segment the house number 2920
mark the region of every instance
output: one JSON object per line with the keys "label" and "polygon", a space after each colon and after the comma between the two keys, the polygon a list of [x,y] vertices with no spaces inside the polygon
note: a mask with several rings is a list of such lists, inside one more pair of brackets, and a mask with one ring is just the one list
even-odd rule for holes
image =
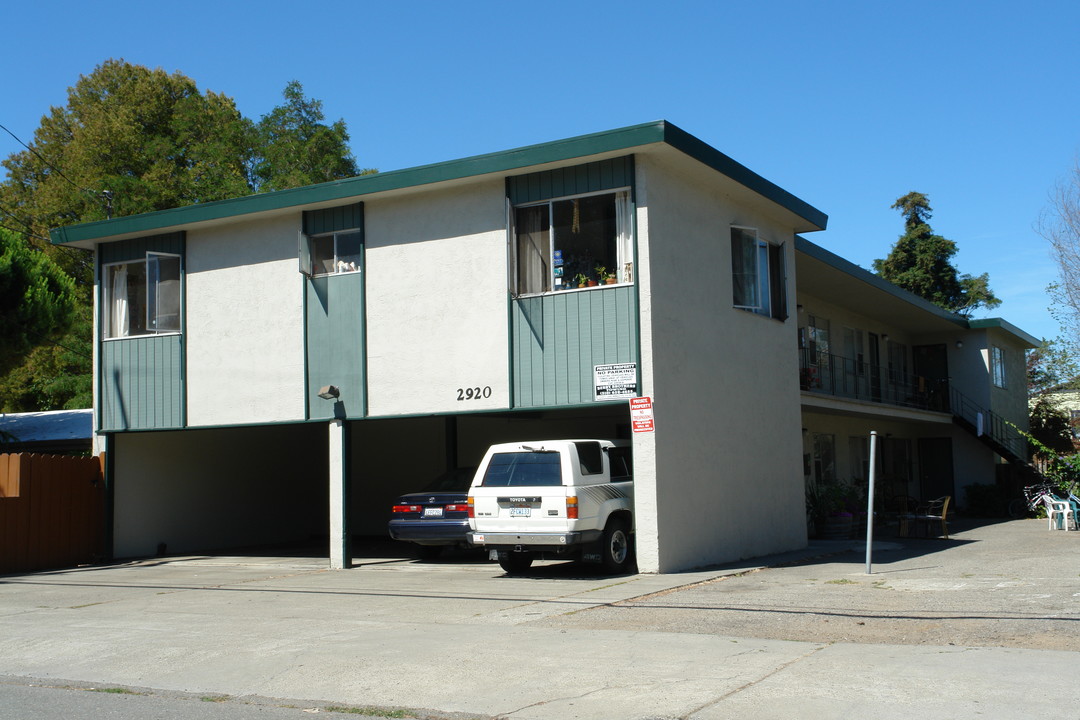
{"label": "house number 2920", "polygon": [[486,386],[482,388],[478,387],[461,388],[457,389],[457,401],[476,400],[490,398],[492,394],[492,390],[490,386]]}

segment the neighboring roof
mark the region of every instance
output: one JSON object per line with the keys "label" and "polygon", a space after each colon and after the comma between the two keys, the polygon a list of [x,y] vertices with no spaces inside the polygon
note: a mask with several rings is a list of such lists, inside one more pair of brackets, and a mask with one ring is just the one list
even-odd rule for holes
{"label": "neighboring roof", "polygon": [[809,226],[802,231],[823,230],[827,223],[827,215],[669,122],[661,120],[649,123],[499,152],[406,169],[353,177],[321,184],[266,193],[54,229],[50,232],[53,243],[92,246],[94,241],[121,235],[155,232],[184,225],[357,197],[369,194],[494,173],[502,173],[540,165],[663,143],[706,165],[802,218]]}
{"label": "neighboring roof", "polygon": [[1040,341],[1016,326],[1000,318],[970,319],[962,315],[948,311],[915,294],[910,292],[800,236],[795,236],[796,250],[896,298],[958,326],[969,330],[994,328],[1009,333],[1032,349],[1040,345]]}
{"label": "neighboring roof", "polygon": [[0,452],[12,452],[28,449],[89,449],[92,441],[93,429],[93,409],[88,409],[67,410],[23,413],[10,413],[0,414],[0,431],[15,438],[7,442],[0,442]]}

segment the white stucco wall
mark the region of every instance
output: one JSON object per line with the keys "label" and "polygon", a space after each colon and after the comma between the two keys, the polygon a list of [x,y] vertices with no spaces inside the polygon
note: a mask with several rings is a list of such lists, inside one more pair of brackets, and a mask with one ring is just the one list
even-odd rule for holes
{"label": "white stucco wall", "polygon": [[[365,206],[368,410],[371,416],[437,412],[461,412],[505,408],[509,405],[506,232],[505,227],[505,191],[501,179],[456,190],[432,190],[420,196],[369,201]],[[480,389],[480,399],[459,399],[459,390]]]}
{"label": "white stucco wall", "polygon": [[[639,162],[638,210],[647,213],[648,235],[638,234],[642,267],[642,314],[650,329],[642,334],[642,358],[650,358],[649,378],[655,405],[656,435],[635,444],[646,462],[655,462],[655,487],[643,487],[646,502],[655,502],[655,538],[644,538],[646,565],[655,552],[656,570],[666,572],[804,547],[806,535],[796,344],[793,232],[765,212],[767,208],[734,204],[715,176],[642,158]],[[790,311],[793,315],[785,323],[732,308],[729,226],[755,226],[764,240],[786,243]]]}
{"label": "white stucco wall", "polygon": [[238,222],[208,230],[189,230],[187,237],[186,270],[186,364],[188,425],[192,426],[274,422],[304,418],[303,285],[298,269],[297,242],[300,218],[298,213],[279,219]]}

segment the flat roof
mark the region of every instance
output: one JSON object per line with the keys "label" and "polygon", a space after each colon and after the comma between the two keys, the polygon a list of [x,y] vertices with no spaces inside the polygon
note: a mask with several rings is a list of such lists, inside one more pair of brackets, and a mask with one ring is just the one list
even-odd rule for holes
{"label": "flat roof", "polygon": [[793,213],[808,224],[804,231],[826,229],[827,215],[695,137],[664,120],[498,152],[405,169],[358,176],[314,185],[246,196],[142,214],[57,228],[50,231],[52,243],[92,247],[94,242],[116,236],[158,232],[190,224],[359,197],[370,194],[495,173],[503,173],[535,166],[619,151],[628,151],[650,145],[665,144],[685,154]]}

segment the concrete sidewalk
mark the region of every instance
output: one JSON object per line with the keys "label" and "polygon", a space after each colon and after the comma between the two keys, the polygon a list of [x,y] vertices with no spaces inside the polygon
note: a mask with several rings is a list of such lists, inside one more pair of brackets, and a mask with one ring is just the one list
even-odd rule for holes
{"label": "concrete sidewalk", "polygon": [[[978,647],[832,643],[753,639],[705,633],[575,627],[574,621],[636,598],[677,597],[727,575],[818,557],[829,563],[846,556],[853,572],[861,571],[862,544],[814,543],[805,552],[698,573],[604,577],[567,564],[543,563],[527,578],[507,578],[497,566],[467,555],[428,565],[400,557],[360,558],[352,571],[327,571],[319,558],[186,557],[0,578],[0,672],[10,684],[30,684],[29,678],[207,694],[296,708],[296,718],[328,705],[404,709],[419,717],[459,714],[470,717],[541,718],[830,718],[853,713],[872,718],[912,718],[1080,716],[1076,700],[1077,652]],[[1049,541],[1059,553],[1064,533],[1047,533],[1044,521],[1020,521],[1012,530],[1031,544],[1033,553],[1045,552]],[[1079,554],[1055,558],[1076,578]],[[938,563],[947,563],[951,545],[940,545]],[[882,555],[907,544],[882,542]]]}

